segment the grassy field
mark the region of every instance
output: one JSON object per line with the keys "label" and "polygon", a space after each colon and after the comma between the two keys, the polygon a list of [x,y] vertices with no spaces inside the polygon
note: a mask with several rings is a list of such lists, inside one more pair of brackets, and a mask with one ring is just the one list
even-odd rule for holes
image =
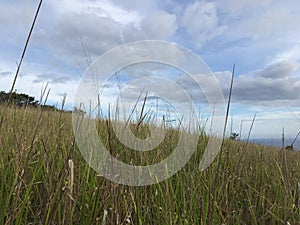
{"label": "grassy field", "polygon": [[[202,133],[199,140],[197,152],[183,169],[171,178],[158,184],[142,187],[132,187],[113,183],[100,176],[87,165],[76,146],[73,153],[73,137],[71,117],[71,113],[54,110],[47,110],[39,108],[0,107],[0,224],[141,224],[146,225],[159,224],[300,224],[299,194],[300,170],[300,153],[292,151],[283,151],[279,149],[227,140],[225,141],[220,161],[216,159],[210,167],[203,172],[198,171],[199,162],[205,148],[207,137]],[[102,140],[113,149],[124,149],[114,135],[108,135],[110,130],[110,124],[105,121],[99,121],[98,125]],[[164,145],[157,149],[155,154],[168,154],[173,145],[177,144],[178,131],[169,130]],[[140,155],[131,154],[129,158],[139,162]],[[138,135],[147,135],[147,129],[142,129]],[[144,159],[151,156],[143,155]]]}

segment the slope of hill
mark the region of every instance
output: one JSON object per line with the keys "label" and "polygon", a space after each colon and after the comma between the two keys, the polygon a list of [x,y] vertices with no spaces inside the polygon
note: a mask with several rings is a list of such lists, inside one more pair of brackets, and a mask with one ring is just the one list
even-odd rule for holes
{"label": "slope of hill", "polygon": [[[83,159],[77,148],[74,149],[71,117],[71,113],[55,110],[49,110],[39,107],[17,107],[0,105],[0,148],[1,152],[0,163],[0,224],[288,224],[299,224],[300,212],[299,205],[300,183],[300,153],[293,151],[279,151],[270,147],[242,143],[226,140],[223,147],[223,155],[203,172],[198,171],[199,162],[206,145],[207,137],[203,134],[199,134],[198,151],[182,170],[169,179],[151,186],[139,187],[132,187],[113,183],[98,175]],[[149,158],[156,155],[169,153],[178,140],[178,131],[170,130],[162,148],[156,149],[156,154],[132,152],[124,148],[114,135],[108,135],[111,127],[109,121],[100,120],[97,125],[101,138],[106,145],[119,152],[114,154],[121,159],[128,162],[134,160],[138,163],[147,163]],[[141,129],[137,135],[147,136],[147,129]]]}

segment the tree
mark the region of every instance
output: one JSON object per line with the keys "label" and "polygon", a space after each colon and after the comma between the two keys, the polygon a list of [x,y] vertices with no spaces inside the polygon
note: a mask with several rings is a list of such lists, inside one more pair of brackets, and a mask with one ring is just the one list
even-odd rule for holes
{"label": "tree", "polygon": [[237,133],[231,133],[230,137],[228,137],[232,140],[238,140],[238,138],[239,134]]}
{"label": "tree", "polygon": [[0,103],[3,103],[9,100],[10,98],[10,103],[20,106],[24,106],[29,105],[34,106],[38,105],[38,101],[35,100],[35,98],[26,94],[22,93],[18,94],[20,93],[13,92],[10,94],[3,91],[1,91],[0,94]]}

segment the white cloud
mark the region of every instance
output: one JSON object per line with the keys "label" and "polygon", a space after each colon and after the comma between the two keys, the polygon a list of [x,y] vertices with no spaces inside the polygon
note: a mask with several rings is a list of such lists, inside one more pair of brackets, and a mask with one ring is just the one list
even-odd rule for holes
{"label": "white cloud", "polygon": [[191,39],[194,39],[196,46],[201,47],[207,42],[222,34],[226,30],[226,26],[220,25],[219,17],[218,17],[216,5],[212,2],[197,1],[187,6],[181,19],[181,26],[186,29],[187,33],[189,34]]}
{"label": "white cloud", "polygon": [[254,41],[267,40],[271,39],[274,44],[277,41],[292,41],[299,40],[300,36],[300,31],[298,28],[298,22],[300,18],[299,11],[299,4],[290,4],[287,2],[266,0],[264,1],[244,1],[228,0],[230,1],[216,3],[218,10],[224,14],[223,20],[229,26],[225,33],[226,38],[234,39],[238,40],[244,38],[248,38],[254,40]]}
{"label": "white cloud", "polygon": [[293,46],[288,49],[281,50],[277,55],[272,58],[271,62],[275,63],[276,62],[286,60],[299,60],[300,58],[300,41],[293,45]]}
{"label": "white cloud", "polygon": [[[67,92],[69,97],[69,104],[76,89],[76,85],[79,77],[87,65],[81,45],[81,40],[86,49],[89,56],[94,59],[117,45],[137,40],[152,39],[170,40],[190,48],[194,51],[201,54],[214,71],[226,71],[216,73],[224,94],[227,98],[231,72],[226,70],[236,61],[237,67],[233,91],[233,104],[239,104],[240,108],[235,112],[248,111],[263,111],[271,107],[279,108],[283,106],[294,108],[298,106],[300,97],[299,91],[300,85],[299,79],[300,31],[298,23],[300,19],[299,9],[300,5],[291,0],[284,1],[274,0],[240,0],[212,1],[208,0],[184,1],[170,0],[166,1],[150,0],[141,1],[135,0],[122,1],[116,0],[68,0],[60,1],[50,0],[43,3],[21,70],[21,74],[17,81],[16,89],[38,97],[40,93],[41,85],[49,81],[51,89],[50,98],[52,102],[60,102],[62,92]],[[0,1],[1,12],[0,17],[1,34],[0,39],[0,88],[8,90],[11,85],[16,68],[16,63],[20,57],[37,5],[34,1],[25,0],[12,2]],[[205,97],[190,80],[180,79],[178,73],[172,80],[183,83],[194,97],[201,100]],[[207,88],[214,81],[203,76],[197,76]],[[106,97],[110,100],[116,86],[109,86]],[[180,61],[180,56],[162,51],[157,53],[163,57],[165,53],[174,56],[174,61]],[[142,67],[140,71],[133,71],[137,78],[144,72]],[[152,67],[148,72],[161,72]],[[158,85],[156,89],[163,89],[162,85]],[[172,75],[168,74],[169,80]]]}
{"label": "white cloud", "polygon": [[145,34],[145,38],[154,39],[159,39],[164,40],[169,38],[175,32],[178,27],[176,20],[176,16],[170,14],[163,11],[156,11],[150,15],[141,22],[141,28],[144,32]]}
{"label": "white cloud", "polygon": [[159,40],[166,40],[170,37],[177,31],[178,25],[176,20],[176,16],[168,13],[164,11],[159,10],[154,12],[150,14],[143,18],[143,20],[139,23],[130,23],[122,27],[122,37],[125,42],[130,42],[140,40],[156,39]]}
{"label": "white cloud", "polygon": [[75,14],[79,15],[83,14],[88,14],[97,17],[107,17],[112,19],[120,24],[137,23],[141,20],[142,16],[136,11],[129,9],[125,9],[118,6],[107,0],[96,1],[88,0],[64,0],[58,4],[54,1],[50,1],[49,4],[55,12],[61,15],[71,14]]}
{"label": "white cloud", "polygon": [[158,5],[162,2],[161,1],[155,0],[142,0],[144,1],[136,0],[128,0],[124,1],[114,0],[110,0],[110,2],[114,4],[116,6],[129,10],[135,10],[141,12],[142,12],[143,15],[145,15],[149,12],[152,12],[160,8]]}

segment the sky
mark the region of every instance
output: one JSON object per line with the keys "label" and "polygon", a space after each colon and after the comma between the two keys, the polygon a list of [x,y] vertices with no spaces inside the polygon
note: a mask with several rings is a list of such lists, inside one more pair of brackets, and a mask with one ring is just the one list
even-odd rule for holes
{"label": "sky", "polygon": [[[39,99],[43,88],[48,84],[50,91],[48,103],[60,106],[64,95],[67,94],[66,106],[72,108],[78,85],[89,65],[106,52],[122,44],[145,40],[158,40],[171,42],[188,49],[200,56],[216,77],[227,102],[232,68],[235,63],[235,78],[233,88],[229,128],[234,132],[239,132],[242,123],[242,138],[247,136],[253,116],[256,112],[256,120],[250,137],[257,138],[280,138],[283,126],[287,138],[294,138],[300,129],[300,89],[300,3],[295,0],[226,0],[222,1],[204,0],[185,1],[173,0],[146,0],[142,1],[134,0],[121,1],[113,0],[48,0],[43,3],[33,31],[15,88],[16,92],[24,92]],[[9,91],[39,1],[27,0],[10,1],[0,0],[0,90]],[[117,82],[112,79],[106,90],[106,105],[112,96],[118,92]],[[168,79],[181,80],[175,70],[165,69]],[[127,80],[122,77],[119,82],[123,83]],[[123,74],[134,71],[127,69]],[[148,67],[154,71],[155,67]],[[140,68],[135,68],[135,73]],[[191,84],[190,89],[194,88]]]}

